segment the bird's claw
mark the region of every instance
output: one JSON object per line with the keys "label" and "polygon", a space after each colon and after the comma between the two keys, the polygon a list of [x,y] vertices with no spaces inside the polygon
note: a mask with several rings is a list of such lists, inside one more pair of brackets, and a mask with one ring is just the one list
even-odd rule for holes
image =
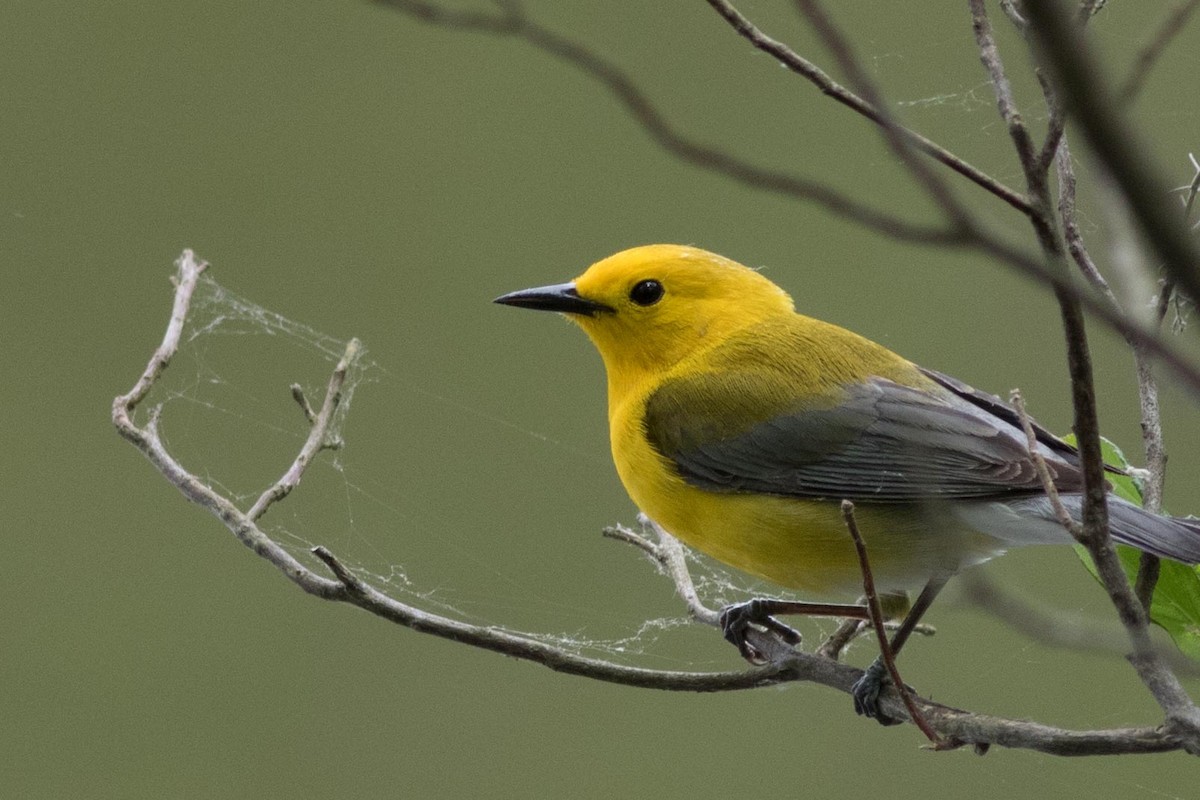
{"label": "bird's claw", "polygon": [[769,659],[747,639],[748,630],[759,628],[773,633],[790,646],[799,645],[802,640],[801,633],[778,620],[765,611],[762,601],[758,599],[752,599],[744,602],[727,605],[720,611],[719,622],[725,639],[736,646],[740,654],[750,663],[759,666],[768,663]]}
{"label": "bird's claw", "polygon": [[880,707],[879,699],[884,682],[890,682],[886,667],[881,658],[877,658],[864,672],[862,676],[854,683],[851,689],[856,713],[874,719],[884,726],[899,724],[903,721],[892,717],[884,713]]}

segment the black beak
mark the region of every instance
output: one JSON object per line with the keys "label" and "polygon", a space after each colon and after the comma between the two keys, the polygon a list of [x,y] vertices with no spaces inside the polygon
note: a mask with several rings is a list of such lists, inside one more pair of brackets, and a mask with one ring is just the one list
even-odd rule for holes
{"label": "black beak", "polygon": [[606,305],[580,296],[572,282],[533,288],[508,293],[495,299],[495,303],[517,307],[566,313],[594,316],[603,312],[614,312],[612,308]]}

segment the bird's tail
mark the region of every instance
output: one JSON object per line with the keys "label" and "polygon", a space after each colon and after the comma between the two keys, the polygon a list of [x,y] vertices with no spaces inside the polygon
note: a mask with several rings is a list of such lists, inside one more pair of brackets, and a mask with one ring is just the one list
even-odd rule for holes
{"label": "bird's tail", "polygon": [[1112,538],[1119,543],[1127,544],[1148,553],[1193,565],[1200,564],[1200,519],[1171,517],[1154,514],[1128,502],[1109,496],[1110,531]]}
{"label": "bird's tail", "polygon": [[[1152,513],[1110,494],[1107,499],[1112,540],[1155,555],[1191,565],[1200,564],[1200,519],[1170,517]],[[994,503],[961,504],[957,510],[961,519],[975,530],[992,536],[1007,546],[1071,542],[1071,536],[1062,526],[1048,497],[1040,495]],[[1070,516],[1078,523],[1082,518],[1082,494],[1060,494],[1060,500]]]}
{"label": "bird's tail", "polygon": [[[1111,535],[1114,541],[1131,546],[1148,553],[1192,565],[1200,564],[1200,519],[1170,517],[1156,514],[1109,494],[1108,503]],[[1060,497],[1064,506],[1076,521],[1080,521],[1082,514],[1082,495],[1072,494]],[[1049,501],[1044,498],[1038,498],[1044,501],[1045,508],[1038,510],[1053,516]]]}

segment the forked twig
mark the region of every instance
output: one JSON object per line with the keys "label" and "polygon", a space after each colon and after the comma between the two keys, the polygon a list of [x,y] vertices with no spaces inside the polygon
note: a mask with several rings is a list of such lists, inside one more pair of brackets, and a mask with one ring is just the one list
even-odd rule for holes
{"label": "forked twig", "polygon": [[310,433],[289,469],[269,488],[263,492],[246,515],[252,520],[258,521],[273,504],[285,498],[299,483],[312,458],[321,450],[331,446],[329,427],[341,401],[343,387],[348,371],[357,360],[361,352],[361,343],[356,338],[350,340],[342,357],[331,374],[322,408],[314,416],[308,403],[298,385],[292,384],[293,397],[297,397],[311,424]]}
{"label": "forked twig", "polygon": [[[623,526],[618,525],[603,529],[602,535],[631,544],[645,552],[670,578],[679,596],[684,602],[690,616],[697,621],[715,627],[719,625],[719,612],[704,605],[699,596],[686,563],[686,559],[682,545],[664,529],[644,514],[638,514],[638,522],[644,533],[639,534]],[[643,534],[648,530],[653,531],[658,539],[657,544]]]}

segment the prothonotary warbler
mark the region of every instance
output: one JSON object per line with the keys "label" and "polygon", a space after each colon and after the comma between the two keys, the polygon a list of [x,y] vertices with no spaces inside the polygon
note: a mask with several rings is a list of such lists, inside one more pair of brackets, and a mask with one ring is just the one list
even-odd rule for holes
{"label": "prothonotary warbler", "polygon": [[[884,592],[924,586],[892,644],[897,651],[949,576],[1017,545],[1070,542],[1035,471],[1019,416],[1003,401],[938,372],[923,368],[848,330],[796,313],[790,296],[758,272],[710,252],[686,246],[654,245],[628,249],[596,263],[572,282],[513,292],[495,300],[505,305],[560,312],[581,327],[599,350],[606,368],[611,447],[618,474],[634,504],[678,538],[720,561],[787,587],[819,593],[861,590],[861,569],[841,511],[841,500],[852,500],[876,584]],[[1156,515],[1109,495],[1112,538],[1153,554],[1191,564],[1200,562],[1200,522]],[[1075,449],[1041,427],[1035,427],[1040,451],[1069,514],[1080,517],[1082,478]],[[779,631],[789,630],[768,615],[806,605],[766,600],[737,605],[723,614],[727,635],[749,659],[756,655],[745,639],[746,625],[755,621]],[[853,692],[859,712],[878,717],[877,700],[883,669],[877,660]]]}

